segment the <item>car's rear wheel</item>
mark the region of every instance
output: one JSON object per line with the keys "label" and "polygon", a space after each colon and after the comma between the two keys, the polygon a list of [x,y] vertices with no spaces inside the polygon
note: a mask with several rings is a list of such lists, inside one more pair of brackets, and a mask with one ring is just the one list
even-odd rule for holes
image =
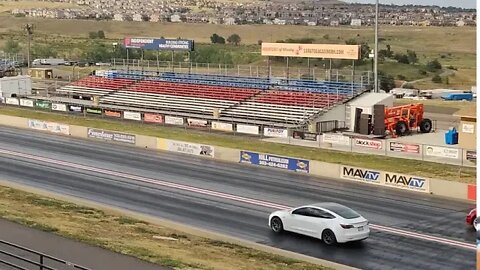
{"label": "car's rear wheel", "polygon": [[322,239],[325,244],[330,246],[331,245],[335,245],[337,242],[335,234],[331,230],[327,229],[322,232]]}
{"label": "car's rear wheel", "polygon": [[273,217],[271,220],[271,229],[276,233],[281,233],[283,230],[283,223],[279,217]]}

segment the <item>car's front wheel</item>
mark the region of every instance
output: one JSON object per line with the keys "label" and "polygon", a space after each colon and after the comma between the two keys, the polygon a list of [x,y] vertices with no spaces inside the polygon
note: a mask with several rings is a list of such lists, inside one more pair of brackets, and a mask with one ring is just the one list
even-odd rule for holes
{"label": "car's front wheel", "polygon": [[283,230],[283,224],[282,220],[278,217],[273,217],[270,224],[272,231],[274,231],[276,233],[281,233]]}
{"label": "car's front wheel", "polygon": [[333,231],[327,229],[322,232],[322,239],[325,244],[330,246],[331,245],[335,245],[337,242],[336,237]]}

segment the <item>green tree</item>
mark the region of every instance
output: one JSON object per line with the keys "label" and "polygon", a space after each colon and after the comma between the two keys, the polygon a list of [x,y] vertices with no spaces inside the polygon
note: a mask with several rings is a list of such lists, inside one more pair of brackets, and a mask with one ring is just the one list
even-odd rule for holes
{"label": "green tree", "polygon": [[103,30],[99,30],[97,33],[97,38],[101,39],[105,39],[106,38],[105,34]]}
{"label": "green tree", "polygon": [[233,34],[227,38],[228,43],[233,44],[236,46],[240,44],[241,40],[241,37],[237,34]]}
{"label": "green tree", "polygon": [[442,79],[438,74],[436,75],[432,78],[432,82],[437,83],[442,83]]}
{"label": "green tree", "polygon": [[394,88],[395,88],[395,83],[394,78],[392,75],[388,75],[381,71],[379,73],[379,87],[383,90],[387,92],[388,92]]}
{"label": "green tree", "polygon": [[16,41],[10,38],[5,44],[3,48],[3,51],[6,53],[12,54],[16,54],[20,52],[22,49],[19,43]]}
{"label": "green tree", "polygon": [[213,45],[214,44],[225,44],[225,39],[221,36],[217,35],[219,34],[214,33],[210,38],[210,39]]}
{"label": "green tree", "polygon": [[431,72],[436,72],[437,70],[441,70],[442,68],[442,66],[440,62],[436,59],[435,60],[428,62],[426,66],[427,70]]}
{"label": "green tree", "polygon": [[92,39],[97,39],[98,37],[98,32],[92,32],[94,31],[90,32],[89,33],[89,38]]}
{"label": "green tree", "polygon": [[418,58],[415,51],[409,50],[407,50],[407,54],[409,62],[412,64],[416,63],[418,62]]}
{"label": "green tree", "polygon": [[58,53],[57,51],[50,46],[48,45],[44,45],[36,44],[32,46],[32,56],[35,58],[42,58],[57,57]]}
{"label": "green tree", "polygon": [[90,43],[85,52],[86,58],[91,61],[100,62],[106,62],[110,60],[112,56],[112,48],[108,47],[104,44],[97,41],[95,41]]}

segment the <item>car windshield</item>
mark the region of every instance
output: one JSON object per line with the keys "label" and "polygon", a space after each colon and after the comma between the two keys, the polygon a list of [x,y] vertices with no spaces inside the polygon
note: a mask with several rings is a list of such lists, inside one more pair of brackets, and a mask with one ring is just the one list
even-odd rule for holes
{"label": "car windshield", "polygon": [[331,206],[325,207],[325,208],[333,212],[346,219],[352,219],[356,218],[361,217],[358,213],[351,209],[347,207],[339,205],[329,205]]}

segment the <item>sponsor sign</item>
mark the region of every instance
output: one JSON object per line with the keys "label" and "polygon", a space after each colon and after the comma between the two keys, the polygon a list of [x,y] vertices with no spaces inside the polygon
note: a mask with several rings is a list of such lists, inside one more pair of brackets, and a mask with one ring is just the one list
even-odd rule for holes
{"label": "sponsor sign", "polygon": [[353,167],[342,166],[341,169],[341,178],[345,179],[358,181],[375,184],[382,184],[381,179],[381,173],[378,171]]}
{"label": "sponsor sign", "polygon": [[98,129],[89,128],[87,132],[89,138],[99,139],[107,141],[120,142],[122,143],[135,144],[136,140],[136,136],[134,135],[115,132]]}
{"label": "sponsor sign", "polygon": [[295,57],[319,58],[336,59],[345,59],[358,60],[360,57],[360,45],[345,45],[323,44],[305,44],[283,43],[262,43],[261,54],[263,56]]}
{"label": "sponsor sign", "polygon": [[158,114],[146,113],[144,113],[144,120],[145,122],[156,123],[163,123],[163,116]]}
{"label": "sponsor sign", "polygon": [[42,109],[51,109],[51,102],[44,100],[36,100],[35,105],[35,107]]}
{"label": "sponsor sign", "polygon": [[375,149],[379,150],[383,148],[383,144],[382,141],[378,140],[371,139],[355,138],[354,139],[354,144],[355,146],[368,148]]}
{"label": "sponsor sign", "polygon": [[69,128],[69,126],[52,122],[48,122],[36,120],[32,120],[30,119],[29,118],[28,123],[29,128],[37,130],[53,132],[54,133],[62,133],[60,134],[70,135]]}
{"label": "sponsor sign", "polygon": [[67,111],[67,107],[66,104],[62,104],[54,103],[52,105],[52,110],[57,111]]}
{"label": "sponsor sign", "polygon": [[462,132],[464,133],[468,133],[473,134],[475,130],[475,125],[473,124],[469,124],[463,123],[462,126]]}
{"label": "sponsor sign", "polygon": [[196,144],[184,142],[179,141],[167,140],[167,150],[169,151],[192,155],[201,156],[214,157],[214,147],[209,145]]}
{"label": "sponsor sign", "polygon": [[18,107],[19,103],[19,100],[16,98],[8,98],[8,96],[5,100],[5,103],[11,105],[17,105]]}
{"label": "sponsor sign", "polygon": [[184,125],[184,118],[180,117],[166,116],[165,117],[165,122],[166,124],[177,125]]}
{"label": "sponsor sign", "polygon": [[194,51],[194,40],[176,39],[155,38],[129,37],[124,37],[124,47],[129,48],[142,49],[146,50],[175,51]]}
{"label": "sponsor sign", "polygon": [[425,148],[425,155],[427,156],[440,157],[445,158],[458,159],[460,155],[460,150],[455,148],[451,148],[427,145]]}
{"label": "sponsor sign", "polygon": [[233,124],[228,123],[216,122],[212,122],[212,129],[224,131],[233,131]]}
{"label": "sponsor sign", "polygon": [[141,121],[141,113],[137,112],[133,112],[125,111],[123,113],[123,118],[126,119],[130,120]]}
{"label": "sponsor sign", "polygon": [[206,120],[196,119],[188,118],[187,121],[188,125],[192,127],[207,127],[208,122]]}
{"label": "sponsor sign", "polygon": [[317,134],[313,133],[306,132],[300,131],[294,131],[293,133],[293,137],[294,139],[298,139],[312,141],[317,141]]}
{"label": "sponsor sign", "polygon": [[428,179],[412,176],[405,175],[396,173],[392,173],[386,172],[384,181],[385,185],[402,189],[408,189],[416,191],[425,192],[429,192],[429,183]]}
{"label": "sponsor sign", "polygon": [[251,125],[237,124],[236,127],[236,131],[239,133],[250,134],[255,135],[259,135],[259,126]]}
{"label": "sponsor sign", "polygon": [[298,172],[309,173],[309,160],[304,160],[292,158],[278,156],[245,151],[240,151],[240,163],[246,163],[250,164],[283,169]]}
{"label": "sponsor sign", "polygon": [[105,116],[119,118],[121,118],[121,113],[120,111],[104,110],[104,112]]}
{"label": "sponsor sign", "polygon": [[33,100],[27,99],[20,99],[20,106],[29,107],[34,107],[34,103]]}
{"label": "sponsor sign", "polygon": [[80,105],[68,105],[68,109],[70,112],[79,113],[83,113],[84,107]]}
{"label": "sponsor sign", "polygon": [[93,114],[101,115],[102,113],[102,109],[100,108],[86,108],[86,113]]}
{"label": "sponsor sign", "polygon": [[420,145],[414,144],[406,144],[398,142],[390,142],[390,151],[395,152],[412,153],[419,154],[420,152]]}
{"label": "sponsor sign", "polygon": [[342,135],[343,134],[325,133],[322,136],[322,141],[325,143],[337,144],[338,145],[350,146],[351,142],[350,137]]}
{"label": "sponsor sign", "polygon": [[466,159],[473,162],[476,162],[476,151],[468,150],[466,152]]}
{"label": "sponsor sign", "polygon": [[288,137],[288,131],[287,129],[283,129],[270,127],[265,127],[264,130],[264,135],[268,137],[289,138]]}

